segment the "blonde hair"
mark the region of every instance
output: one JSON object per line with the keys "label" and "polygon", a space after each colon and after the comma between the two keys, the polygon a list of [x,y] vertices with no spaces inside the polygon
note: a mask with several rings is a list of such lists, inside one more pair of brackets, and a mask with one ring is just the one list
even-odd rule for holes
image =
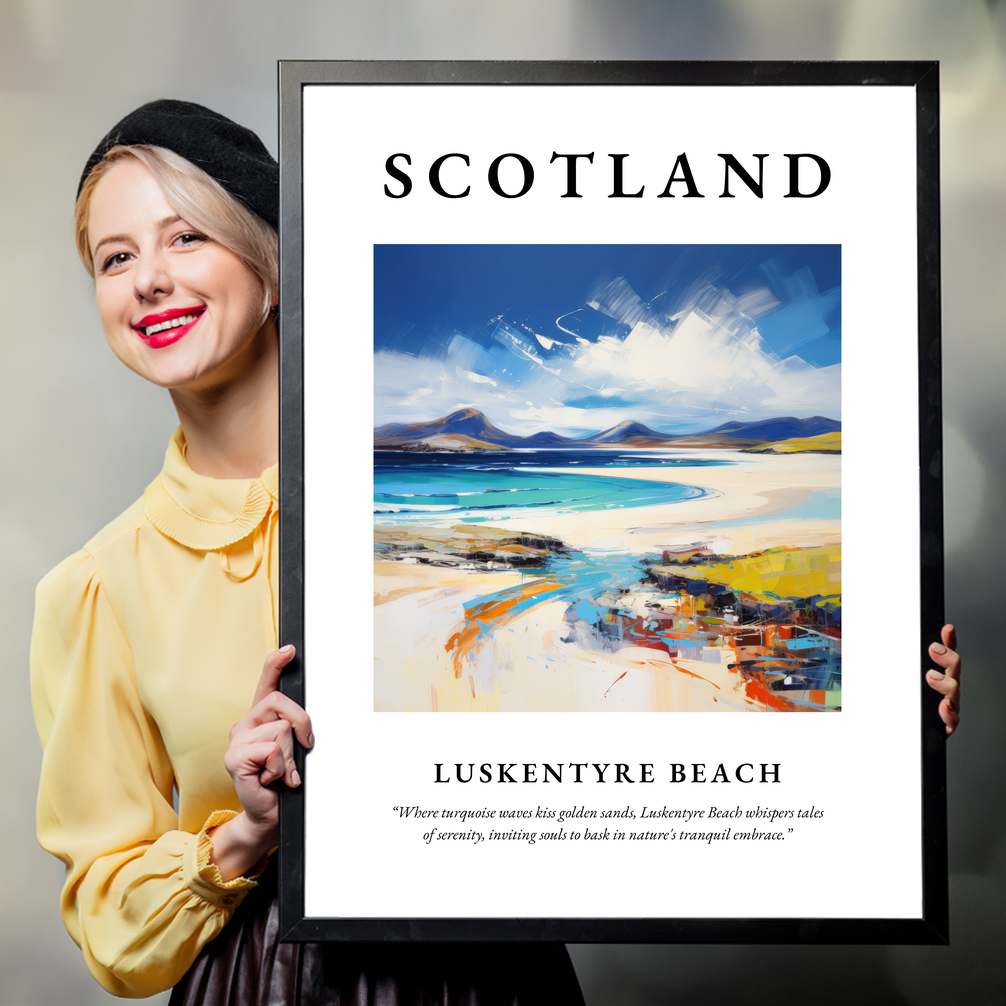
{"label": "blonde hair", "polygon": [[182,219],[237,255],[259,279],[263,288],[263,324],[278,299],[278,236],[275,229],[224,189],[220,184],[192,162],[166,148],[144,145],[112,147],[92,169],[82,187],[76,203],[74,223],[76,247],[82,262],[93,279],[95,271],[88,239],[90,202],[97,184],[115,162],[129,158],[137,160],[148,169],[162,190],[169,205]]}

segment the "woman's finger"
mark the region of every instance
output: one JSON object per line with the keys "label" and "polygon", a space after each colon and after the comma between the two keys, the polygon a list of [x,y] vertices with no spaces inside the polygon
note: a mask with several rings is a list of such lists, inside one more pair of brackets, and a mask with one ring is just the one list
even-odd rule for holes
{"label": "woman's finger", "polygon": [[960,655],[955,651],[941,643],[932,643],[929,648],[929,657],[949,676],[955,679],[959,677],[961,661]]}
{"label": "woman's finger", "polygon": [[952,624],[943,625],[941,632],[941,639],[944,645],[953,650],[957,650],[958,646],[955,626]]}
{"label": "woman's finger", "polygon": [[949,699],[945,699],[940,703],[939,710],[940,716],[945,725],[946,737],[951,736],[956,729],[960,721],[960,713],[950,703]]}
{"label": "woman's finger", "polygon": [[306,747],[312,747],[314,743],[311,720],[305,710],[291,698],[278,691],[274,691],[265,696],[240,723],[247,728],[279,719],[289,722],[294,729],[301,744]]}
{"label": "woman's finger", "polygon": [[276,719],[261,724],[243,732],[234,739],[235,746],[246,746],[271,741],[279,746],[283,760],[282,776],[286,785],[295,788],[300,785],[300,777],[296,767],[294,756],[291,725],[284,719]]}
{"label": "woman's finger", "polygon": [[269,752],[263,763],[261,772],[259,774],[259,781],[262,786],[267,786],[283,777],[286,765],[281,746],[278,742],[273,742],[269,747]]}
{"label": "woman's finger", "polygon": [[265,660],[259,682],[252,703],[253,708],[268,694],[277,690],[280,677],[283,669],[295,656],[296,651],[294,645],[287,645],[270,653]]}
{"label": "woman's finger", "polygon": [[939,706],[939,714],[946,727],[947,736],[951,735],[959,724],[960,718],[959,698],[960,692],[960,684],[955,678],[931,668],[926,674],[927,684],[944,697]]}
{"label": "woman's finger", "polygon": [[951,676],[935,669],[930,669],[927,673],[927,683],[936,691],[950,700],[955,709],[957,708],[957,699],[960,687],[959,682]]}
{"label": "woman's finger", "polygon": [[259,785],[266,786],[283,776],[285,768],[285,762],[280,744],[274,740],[262,740],[239,745],[229,748],[224,757],[225,769],[237,780],[257,780]]}
{"label": "woman's finger", "polygon": [[929,653],[932,660],[940,666],[942,670],[930,669],[927,673],[927,683],[944,697],[939,705],[939,714],[945,725],[946,733],[948,737],[955,731],[960,721],[960,686],[961,660],[960,655],[956,652],[958,643],[955,626],[947,623],[941,630],[941,642],[930,644]]}

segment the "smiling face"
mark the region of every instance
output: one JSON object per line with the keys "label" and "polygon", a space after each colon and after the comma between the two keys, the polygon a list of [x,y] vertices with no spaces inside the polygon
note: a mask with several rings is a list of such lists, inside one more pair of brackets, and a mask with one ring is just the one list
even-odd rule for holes
{"label": "smiling face", "polygon": [[90,201],[87,236],[93,260],[97,301],[105,335],[112,350],[127,367],[153,383],[166,388],[199,392],[238,379],[260,354],[262,340],[276,337],[273,324],[262,325],[263,286],[257,276],[235,253],[195,229],[175,213],[150,171],[136,159],[126,158],[113,163],[96,184]]}

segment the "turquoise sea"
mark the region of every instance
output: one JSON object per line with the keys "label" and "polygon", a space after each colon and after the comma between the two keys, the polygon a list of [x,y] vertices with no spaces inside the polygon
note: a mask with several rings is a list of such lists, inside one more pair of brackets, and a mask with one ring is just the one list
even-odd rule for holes
{"label": "turquoise sea", "polygon": [[[582,449],[575,451],[550,450],[476,454],[439,454],[386,451],[374,451],[374,519],[393,517],[395,521],[466,514],[487,517],[496,509],[555,508],[568,512],[623,508],[674,503],[707,495],[702,487],[672,482],[665,483],[631,478],[632,467],[721,466],[732,463],[724,460],[668,457],[667,453],[627,452]],[[580,472],[577,468],[616,468],[619,474],[601,476]]]}
{"label": "turquoise sea", "polygon": [[[555,509],[567,512],[620,509],[659,504],[669,505],[706,496],[709,491],[699,486],[674,482],[657,482],[632,478],[633,467],[665,467],[672,479],[674,467],[728,468],[738,463],[731,459],[674,454],[664,451],[572,450],[532,450],[501,453],[429,453],[375,450],[373,510],[376,524],[420,522],[443,517],[469,523],[491,522],[494,511],[521,509]],[[773,517],[825,520],[841,517],[841,490],[824,488],[811,494],[800,504]],[[599,476],[578,471],[585,468],[611,468],[611,475]],[[765,521],[766,517],[730,520],[731,525]]]}

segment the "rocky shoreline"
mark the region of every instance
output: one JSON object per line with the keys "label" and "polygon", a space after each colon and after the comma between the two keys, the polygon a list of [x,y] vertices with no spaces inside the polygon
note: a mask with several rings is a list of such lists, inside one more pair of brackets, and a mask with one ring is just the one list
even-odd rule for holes
{"label": "rocky shoreline", "polygon": [[527,532],[505,531],[494,527],[458,524],[447,528],[420,526],[375,527],[374,537],[376,558],[468,570],[524,569],[542,567],[552,555],[568,552],[568,546],[559,539]]}

